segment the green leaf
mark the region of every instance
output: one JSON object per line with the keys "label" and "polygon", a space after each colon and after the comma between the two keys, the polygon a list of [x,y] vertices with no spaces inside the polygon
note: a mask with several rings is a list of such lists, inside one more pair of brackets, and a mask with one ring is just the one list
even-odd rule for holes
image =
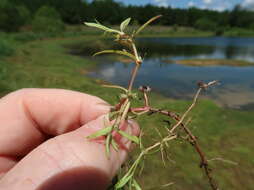
{"label": "green leaf", "polygon": [[116,118],[119,113],[119,111],[113,111],[111,112],[110,112],[108,116],[110,122],[111,121],[112,121]]}
{"label": "green leaf", "polygon": [[118,146],[119,147],[115,140],[113,138],[112,141],[112,145],[115,150],[118,151],[119,150]]}
{"label": "green leaf", "polygon": [[137,30],[134,35],[136,35],[142,31],[145,27],[155,20],[161,17],[163,15],[159,15],[157,16],[156,16],[150,19]]}
{"label": "green leaf", "polygon": [[111,33],[115,33],[122,34],[120,31],[112,29],[98,23],[94,23],[84,22],[84,24],[90,27],[94,27],[105,31]]}
{"label": "green leaf", "polygon": [[126,173],[129,175],[126,175],[118,181],[118,182],[115,186],[116,190],[121,188],[125,186],[133,176],[134,174],[134,172],[130,173],[131,174]]}
{"label": "green leaf", "polygon": [[136,57],[130,53],[126,51],[116,50],[106,50],[98,52],[93,55],[94,56],[102,54],[113,54],[111,53],[116,54],[123,55],[128,57],[135,61],[136,61]]}
{"label": "green leaf", "polygon": [[109,126],[109,127],[104,128],[94,133],[87,137],[89,139],[95,138],[106,135],[109,133],[111,132],[109,131],[111,131],[113,126]]}
{"label": "green leaf", "polygon": [[141,153],[137,159],[135,161],[131,167],[128,171],[118,182],[115,186],[116,189],[120,189],[121,188],[132,179],[135,173],[135,171],[137,167],[140,162],[141,158],[143,157],[143,153]]}
{"label": "green leaf", "polygon": [[139,138],[135,136],[129,134],[121,130],[120,130],[117,132],[131,141],[136,142],[134,143],[139,144]]}
{"label": "green leaf", "polygon": [[122,33],[129,24],[131,19],[131,18],[128,18],[122,22],[120,26],[120,29]]}
{"label": "green leaf", "polygon": [[134,186],[136,190],[142,190],[142,189],[135,179],[133,179],[133,186]]}
{"label": "green leaf", "polygon": [[110,147],[112,139],[112,135],[111,134],[107,136],[106,141],[106,155],[109,159],[110,155]]}

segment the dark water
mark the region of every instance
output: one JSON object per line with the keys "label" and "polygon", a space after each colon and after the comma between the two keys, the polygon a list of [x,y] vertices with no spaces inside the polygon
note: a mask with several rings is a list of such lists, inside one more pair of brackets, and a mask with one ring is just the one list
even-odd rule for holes
{"label": "dark water", "polygon": [[[190,99],[195,92],[197,82],[201,80],[207,82],[213,80],[219,80],[221,84],[209,90],[204,96],[212,99],[221,105],[232,108],[241,109],[254,109],[254,66],[237,67],[235,66],[207,66],[205,67],[174,64],[174,60],[189,59],[211,59],[218,58],[223,59],[242,60],[254,62],[254,38],[235,38],[212,37],[208,38],[158,38],[148,39],[144,38],[137,42],[148,49],[142,49],[145,59],[137,77],[135,86],[146,85],[151,86],[153,90],[169,97],[184,99]],[[130,73],[134,64],[125,64],[118,61],[110,61],[104,57],[97,60],[99,61],[103,60],[103,64],[99,65],[97,70],[91,73],[90,76],[98,78],[120,85],[126,86],[128,82]]]}

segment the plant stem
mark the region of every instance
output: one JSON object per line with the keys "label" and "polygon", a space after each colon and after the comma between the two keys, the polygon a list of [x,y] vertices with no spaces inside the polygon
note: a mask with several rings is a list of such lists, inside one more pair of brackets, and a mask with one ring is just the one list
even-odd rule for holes
{"label": "plant stem", "polygon": [[140,64],[136,64],[132,72],[131,78],[128,86],[128,91],[130,92],[132,90],[134,81],[137,75],[138,70],[140,66]]}
{"label": "plant stem", "polygon": [[130,81],[128,87],[128,91],[130,92],[132,90],[134,81],[137,75],[138,70],[142,62],[139,57],[138,54],[137,49],[133,41],[131,42],[132,44],[132,50],[136,58],[136,64],[132,72]]}
{"label": "plant stem", "polygon": [[191,105],[183,115],[176,125],[172,127],[172,130],[171,128],[170,133],[173,133],[176,128],[181,124],[187,115],[193,108],[195,106],[200,93],[201,93],[202,89],[203,88],[199,88],[196,94],[195,95],[195,96]]}

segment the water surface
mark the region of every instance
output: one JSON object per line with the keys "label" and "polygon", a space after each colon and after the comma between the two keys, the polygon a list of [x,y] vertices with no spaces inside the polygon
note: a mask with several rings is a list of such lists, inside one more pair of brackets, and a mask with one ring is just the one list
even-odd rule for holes
{"label": "water surface", "polygon": [[[208,38],[144,38],[139,40],[138,44],[146,44],[142,50],[145,59],[143,64],[136,79],[135,87],[142,85],[147,85],[151,86],[153,90],[171,98],[186,99],[190,99],[195,92],[197,81],[203,81],[207,82],[214,80],[219,80],[221,84],[207,91],[205,96],[212,99],[222,106],[238,109],[254,109],[254,66],[237,67],[233,66],[191,66],[175,64],[173,60],[190,59],[224,59],[241,60],[254,62],[254,38],[235,38],[212,37]],[[115,84],[126,86],[128,83],[130,73],[134,64],[127,64],[117,61],[107,60],[107,57],[100,57],[98,60],[104,63],[99,65],[97,70],[90,73],[90,76],[105,80]],[[158,50],[148,56],[151,51],[149,48]]]}

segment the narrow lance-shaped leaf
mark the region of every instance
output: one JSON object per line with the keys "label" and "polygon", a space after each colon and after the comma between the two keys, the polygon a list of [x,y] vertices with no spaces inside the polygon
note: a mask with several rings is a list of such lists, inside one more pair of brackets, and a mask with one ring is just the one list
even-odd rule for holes
{"label": "narrow lance-shaped leaf", "polygon": [[109,159],[110,155],[110,148],[112,140],[112,136],[113,135],[109,134],[106,139],[106,148],[105,146],[106,150],[106,155]]}
{"label": "narrow lance-shaped leaf", "polygon": [[117,54],[126,56],[130,58],[135,61],[136,61],[136,57],[130,53],[126,51],[116,50],[106,50],[98,52],[93,55],[94,56],[102,54]]}
{"label": "narrow lance-shaped leaf", "polygon": [[94,27],[105,31],[110,33],[114,33],[123,34],[121,32],[117,30],[111,29],[98,23],[94,23],[84,22],[84,24],[90,27]]}
{"label": "narrow lance-shaped leaf", "polygon": [[116,152],[117,151],[119,150],[118,146],[119,147],[115,140],[114,139],[113,137],[112,140],[112,145]]}
{"label": "narrow lance-shaped leaf", "polygon": [[118,133],[125,137],[129,140],[135,142],[137,144],[139,144],[139,138],[135,136],[129,134],[121,130],[119,130]]}
{"label": "narrow lance-shaped leaf", "polygon": [[131,18],[128,18],[122,22],[120,26],[120,30],[123,32],[128,25],[129,25]]}
{"label": "narrow lance-shaped leaf", "polygon": [[104,128],[94,133],[87,137],[89,139],[95,138],[106,135],[109,133],[110,133],[111,129],[112,131],[112,126],[111,126]]}
{"label": "narrow lance-shaped leaf", "polygon": [[152,18],[149,20],[144,24],[136,31],[134,35],[136,35],[141,32],[144,28],[152,22],[161,17],[163,15],[159,15],[157,16],[156,16]]}
{"label": "narrow lance-shaped leaf", "polygon": [[136,190],[142,190],[142,189],[135,179],[133,179],[133,186],[134,186]]}
{"label": "narrow lance-shaped leaf", "polygon": [[140,161],[143,156],[143,154],[140,154],[138,158],[135,161],[131,167],[128,171],[118,182],[115,186],[116,189],[120,189],[121,188],[130,181],[133,177],[135,173],[135,171],[137,167],[140,162]]}
{"label": "narrow lance-shaped leaf", "polygon": [[129,175],[125,175],[124,177],[119,180],[121,181],[117,181],[119,182],[115,185],[115,189],[119,189],[125,186],[125,183],[126,185],[133,176],[134,174],[134,172],[130,173]]}

